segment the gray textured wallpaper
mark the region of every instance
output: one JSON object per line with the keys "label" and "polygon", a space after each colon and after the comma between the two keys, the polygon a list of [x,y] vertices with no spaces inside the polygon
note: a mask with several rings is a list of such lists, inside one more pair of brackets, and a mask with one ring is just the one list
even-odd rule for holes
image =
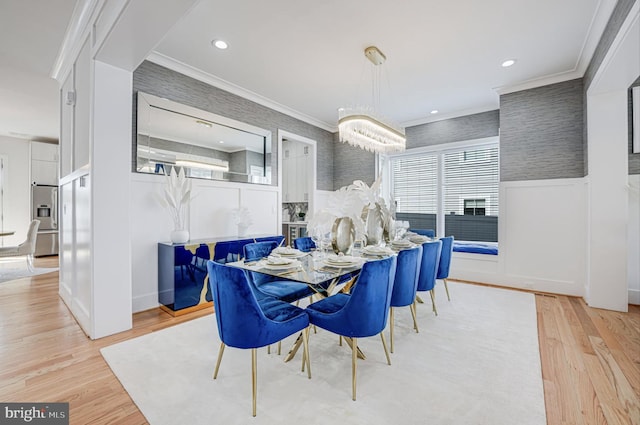
{"label": "gray textured wallpaper", "polygon": [[583,156],[583,89],[582,78],[546,86],[503,95],[500,98],[500,181],[513,181],[584,177]]}
{"label": "gray textured wallpaper", "polygon": [[490,137],[499,135],[500,122],[499,111],[495,110],[486,112],[433,122],[406,128],[407,144],[408,149],[454,142]]}
{"label": "gray textured wallpaper", "polygon": [[[237,120],[272,131],[272,152],[277,155],[277,130],[282,129],[317,141],[318,164],[317,175],[317,188],[323,190],[333,190],[333,142],[334,134],[269,108],[150,62],[145,61],[133,73],[133,103],[134,136],[135,136],[135,120],[137,104],[137,92],[141,91]],[[277,156],[272,154],[272,184],[277,185]],[[134,145],[132,152],[136,153]]]}
{"label": "gray textured wallpaper", "polygon": [[362,180],[370,186],[375,179],[375,154],[339,141],[338,133],[334,133],[334,190],[350,184],[355,180]]}

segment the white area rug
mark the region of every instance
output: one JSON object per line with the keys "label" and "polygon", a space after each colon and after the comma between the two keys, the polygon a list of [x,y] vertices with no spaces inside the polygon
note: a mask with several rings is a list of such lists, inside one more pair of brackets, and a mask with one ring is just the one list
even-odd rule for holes
{"label": "white area rug", "polygon": [[58,270],[58,268],[34,268],[33,272],[29,271],[25,265],[23,268],[0,268],[0,283],[11,281],[18,279],[30,277],[53,272]]}
{"label": "white area rug", "polygon": [[535,303],[533,294],[450,282],[452,301],[448,302],[440,282],[437,289],[438,318],[433,315],[429,301],[418,306],[419,334],[413,333],[410,311],[406,308],[396,310],[395,347],[391,366],[387,365],[380,337],[362,338],[358,342],[368,359],[358,361],[357,401],[351,401],[351,353],[347,345],[338,346],[338,337],[320,329],[310,337],[312,380],[301,372],[301,350],[291,362],[283,363],[284,355],[294,340],[293,336],[283,342],[283,355],[267,354],[266,347],[258,351],[258,394],[257,417],[251,417],[251,351],[226,347],[217,381],[212,380],[219,344],[214,316],[209,316],[104,348],[101,353],[150,424],[335,424],[402,424],[545,425],[546,421],[538,343]]}

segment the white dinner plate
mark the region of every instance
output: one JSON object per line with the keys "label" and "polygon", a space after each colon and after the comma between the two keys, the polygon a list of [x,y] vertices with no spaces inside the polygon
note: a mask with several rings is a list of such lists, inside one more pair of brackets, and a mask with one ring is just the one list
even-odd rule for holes
{"label": "white dinner plate", "polygon": [[280,247],[273,250],[272,254],[280,256],[280,257],[297,258],[298,258],[303,256],[307,254],[297,249],[285,247]]}
{"label": "white dinner plate", "polygon": [[412,242],[408,240],[404,239],[400,240],[397,240],[392,242],[392,245],[395,247],[407,247],[412,246]]}
{"label": "white dinner plate", "polygon": [[358,264],[361,260],[357,258],[349,256],[340,256],[338,257],[330,257],[325,260],[325,264],[334,267],[348,267],[353,266]]}
{"label": "white dinner plate", "polygon": [[268,263],[264,265],[264,268],[271,270],[285,270],[297,268],[300,264],[301,263],[295,263],[283,265],[273,264],[268,264]]}
{"label": "white dinner plate", "polygon": [[409,238],[409,242],[410,241],[417,244],[421,244],[431,240],[432,239],[425,236],[416,235],[418,236],[413,236]]}
{"label": "white dinner plate", "polygon": [[390,255],[394,253],[386,247],[372,246],[368,246],[362,249],[365,254],[372,255]]}

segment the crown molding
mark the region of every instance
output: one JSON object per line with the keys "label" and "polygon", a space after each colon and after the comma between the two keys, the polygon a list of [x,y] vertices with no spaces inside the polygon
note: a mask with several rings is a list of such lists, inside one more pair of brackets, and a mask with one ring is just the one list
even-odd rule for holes
{"label": "crown molding", "polygon": [[424,124],[456,118],[491,111],[498,110],[500,106],[494,105],[485,105],[483,106],[455,111],[448,113],[440,113],[401,123],[402,127],[408,128]]}
{"label": "crown molding", "polygon": [[595,11],[591,21],[579,55],[573,68],[569,70],[528,80],[515,84],[496,87],[493,89],[500,95],[540,87],[583,77],[596,49],[602,35],[605,29],[618,0],[600,0]]}
{"label": "crown molding", "polygon": [[70,71],[91,29],[95,14],[101,4],[101,0],[86,0],[84,1],[78,1],[75,6],[69,23],[66,30],[65,35],[50,73],[50,76],[61,84],[63,83]]}
{"label": "crown molding", "polygon": [[336,124],[331,124],[317,119],[288,107],[256,93],[223,79],[174,59],[156,51],[152,51],[146,60],[167,68],[203,82],[238,96],[292,117],[324,130],[334,133],[338,131]]}

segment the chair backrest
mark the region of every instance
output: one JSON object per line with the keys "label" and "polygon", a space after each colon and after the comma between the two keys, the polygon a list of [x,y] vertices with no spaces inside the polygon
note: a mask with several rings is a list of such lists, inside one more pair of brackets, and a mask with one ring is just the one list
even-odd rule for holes
{"label": "chair backrest", "polygon": [[428,291],[433,289],[435,285],[437,272],[439,263],[442,244],[440,240],[432,242],[426,242],[422,244],[423,252],[417,288],[418,291]]}
{"label": "chair backrest", "polygon": [[442,246],[438,269],[437,275],[437,279],[446,279],[449,275],[450,266],[453,248],[454,237],[452,236],[446,237],[440,238],[441,243],[442,241]]}
{"label": "chair backrest", "polygon": [[20,254],[25,255],[32,255],[35,251],[36,247],[37,233],[40,223],[40,220],[31,220],[27,233],[27,236],[25,241],[19,245],[18,250]]}
{"label": "chair backrest", "polygon": [[386,326],[396,268],[396,257],[392,256],[379,260],[366,262],[363,267],[352,290],[349,299],[340,311],[336,312],[336,316],[342,316],[338,319],[344,324],[341,334],[348,337],[365,337],[379,334]]}
{"label": "chair backrest", "polygon": [[209,277],[209,283],[211,290],[219,335],[222,342],[229,346],[240,348],[254,348],[260,346],[259,336],[261,325],[267,321],[250,287],[245,274],[242,269],[232,267],[209,260],[207,266]]}
{"label": "chair backrest", "polygon": [[313,249],[316,248],[316,244],[314,242],[311,237],[300,237],[294,240],[294,248],[298,249],[299,251],[306,252],[310,252],[312,248]]}
{"label": "chair backrest", "polygon": [[[255,242],[244,245],[243,250],[245,261],[254,261],[266,257],[277,247],[277,243],[274,241],[265,241],[261,242]],[[255,272],[249,272],[247,277],[252,285],[259,286],[264,283],[274,281],[275,277]]]}
{"label": "chair backrest", "polygon": [[402,250],[398,253],[396,270],[391,301],[391,307],[398,307],[410,305],[415,299],[421,262],[422,262],[422,245],[411,249]]}
{"label": "chair backrest", "polygon": [[432,238],[435,238],[435,231],[432,229],[410,229],[410,231],[414,232],[414,233]]}

